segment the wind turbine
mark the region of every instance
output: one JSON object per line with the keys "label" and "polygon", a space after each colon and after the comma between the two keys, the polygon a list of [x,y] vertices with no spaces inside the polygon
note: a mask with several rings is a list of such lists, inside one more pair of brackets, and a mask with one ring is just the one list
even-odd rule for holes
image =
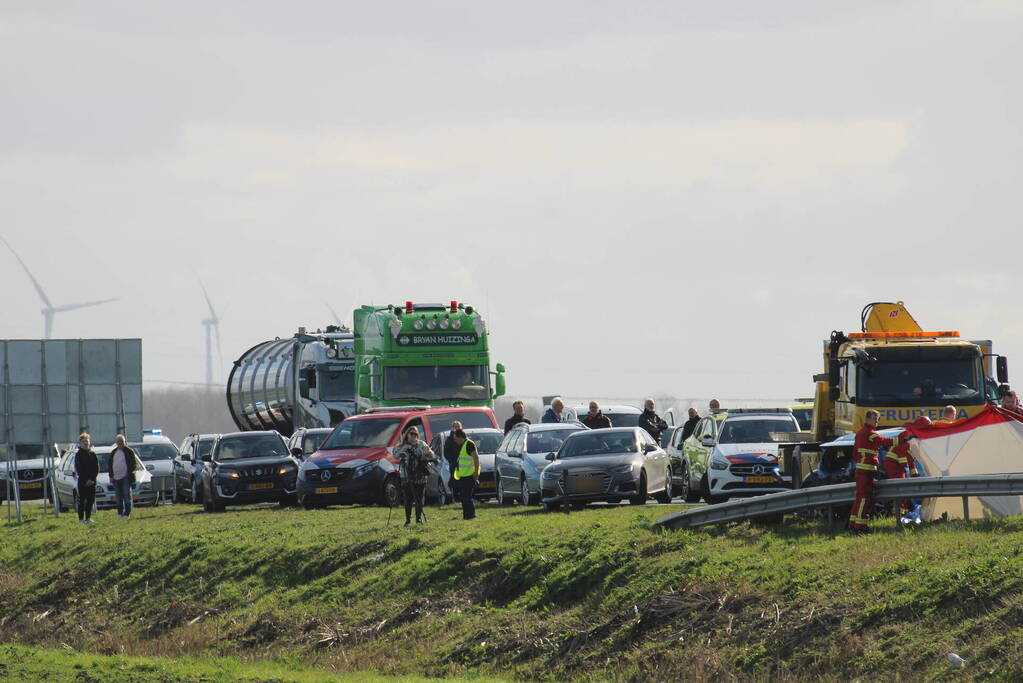
{"label": "wind turbine", "polygon": [[44,305],[42,312],[44,319],[44,339],[50,339],[52,334],[53,321],[56,314],[116,301],[119,299],[114,298],[60,306],[53,306],[49,298],[27,266],[14,249],[1,235],[0,240],[5,244],[20,264],[31,281]]}
{"label": "wind turbine", "polygon": [[212,349],[213,337],[216,336],[217,355],[219,360],[221,356],[221,345],[219,333],[219,328],[220,318],[216,312],[205,287],[200,280],[200,287],[201,287],[209,309],[210,316],[202,321],[205,331],[206,359],[206,383],[209,387],[213,385],[213,360]]}

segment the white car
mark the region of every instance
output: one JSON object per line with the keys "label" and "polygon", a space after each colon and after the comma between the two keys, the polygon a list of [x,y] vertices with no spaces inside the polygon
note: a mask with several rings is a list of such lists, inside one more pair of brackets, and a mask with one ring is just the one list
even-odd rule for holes
{"label": "white car", "polygon": [[152,478],[151,485],[154,492],[162,495],[164,499],[172,498],[174,483],[174,461],[178,454],[178,450],[175,444],[168,438],[159,434],[144,434],[142,443],[134,442],[128,444],[135,452]]}
{"label": "white car", "polygon": [[790,440],[787,436],[800,431],[799,424],[789,409],[762,410],[733,410],[720,422],[714,440],[705,444],[711,450],[707,471],[711,498],[720,501],[733,497],[744,497],[777,492],[791,489],[791,480],[781,475],[778,444]]}
{"label": "white car", "polygon": [[[57,493],[62,507],[74,511],[77,507],[77,480],[74,470],[74,458],[78,448],[76,443],[61,459],[55,476]],[[97,456],[99,468],[96,485],[96,495],[95,504],[97,509],[112,508],[116,506],[116,497],[114,487],[109,478],[108,469],[109,458],[114,446],[102,446],[93,448]],[[137,466],[136,473],[136,481],[132,488],[133,505],[156,505],[157,499],[156,492],[152,489],[151,475],[136,455]]]}
{"label": "white car", "polygon": [[[600,405],[601,413],[611,421],[612,427],[637,427],[642,411],[636,407],[625,405]],[[569,407],[565,408],[567,422],[577,421],[581,423],[590,410],[587,404]]]}

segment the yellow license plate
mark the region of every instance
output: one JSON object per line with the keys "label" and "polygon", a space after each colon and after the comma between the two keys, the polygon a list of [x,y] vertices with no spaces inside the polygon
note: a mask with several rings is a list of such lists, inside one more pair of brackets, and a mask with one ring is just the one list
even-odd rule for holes
{"label": "yellow license plate", "polygon": [[771,476],[747,476],[745,479],[746,483],[760,483],[765,484],[774,483],[775,479]]}
{"label": "yellow license plate", "polygon": [[326,487],[324,488],[319,488],[315,489],[315,493],[319,495],[330,494],[338,494],[338,487]]}
{"label": "yellow license plate", "polygon": [[275,485],[272,483],[255,483],[249,485],[249,490],[261,490],[272,489]]}
{"label": "yellow license plate", "polygon": [[495,482],[491,481],[482,481],[478,483],[480,489],[481,488],[494,488],[495,486]]}
{"label": "yellow license plate", "polygon": [[27,483],[21,483],[19,487],[23,489],[27,489],[42,488],[42,482],[31,482]]}

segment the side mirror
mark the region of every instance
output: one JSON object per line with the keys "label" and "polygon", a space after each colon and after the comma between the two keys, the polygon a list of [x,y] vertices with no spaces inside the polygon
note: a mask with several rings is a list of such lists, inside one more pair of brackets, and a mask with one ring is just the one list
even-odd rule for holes
{"label": "side mirror", "polygon": [[648,443],[644,445],[644,449],[643,450],[645,454],[650,453],[656,450],[657,446],[653,444]]}
{"label": "side mirror", "polygon": [[506,371],[505,366],[501,363],[497,363],[496,365],[496,369],[497,373],[502,374]]}
{"label": "side mirror", "polygon": [[710,447],[714,446],[714,438],[711,436],[705,436],[700,441],[701,445],[706,447]]}
{"label": "side mirror", "polygon": [[996,360],[996,365],[997,379],[1000,384],[1004,384],[1008,383],[1008,377],[1007,358],[1004,356],[998,356]]}
{"label": "side mirror", "polygon": [[365,372],[360,373],[358,384],[358,392],[360,396],[367,397],[371,396],[371,378],[368,372],[368,368],[365,368]]}
{"label": "side mirror", "polygon": [[298,379],[299,393],[302,398],[307,399],[310,397],[310,389],[308,381],[306,377],[303,376]]}
{"label": "side mirror", "polygon": [[505,367],[500,362],[496,366],[497,374],[495,380],[495,389],[493,399],[502,396],[506,393],[506,384],[504,375]]}
{"label": "side mirror", "polygon": [[548,461],[554,461],[556,457],[556,453],[553,452],[546,454],[545,459]]}
{"label": "side mirror", "polygon": [[291,449],[291,455],[296,456],[294,457],[302,458],[303,456],[303,452],[301,448],[296,447]]}

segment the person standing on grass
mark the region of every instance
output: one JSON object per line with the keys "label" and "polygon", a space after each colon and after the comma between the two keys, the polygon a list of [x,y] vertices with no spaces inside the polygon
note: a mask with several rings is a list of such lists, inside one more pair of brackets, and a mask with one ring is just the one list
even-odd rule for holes
{"label": "person standing on grass", "polygon": [[137,465],[136,453],[127,445],[125,437],[119,434],[115,438],[116,445],[110,456],[108,471],[110,479],[114,486],[119,519],[129,519],[132,508],[132,488],[135,482],[135,473]]}
{"label": "person standing on grass", "polygon": [[452,494],[453,501],[460,502],[460,493],[455,480],[454,474],[457,466],[458,452],[458,447],[455,443],[453,437],[454,432],[463,428],[462,424],[459,420],[454,420],[451,425],[451,429],[443,444],[443,455],[449,466],[449,474],[448,487]]}
{"label": "person standing on grass", "polygon": [[475,518],[475,507],[473,494],[479,479],[480,467],[478,452],[475,443],[468,439],[464,430],[459,429],[452,432],[452,437],[458,448],[457,466],[454,471],[454,476],[461,500],[463,511],[463,519],[468,520]]}
{"label": "person standing on grass", "polygon": [[96,482],[99,472],[98,457],[91,448],[91,436],[87,433],[82,433],[79,438],[79,447],[74,458],[74,471],[76,476],[77,502],[77,510],[80,524],[92,523],[91,514],[95,502]]}
{"label": "person standing on grass", "polygon": [[432,450],[424,443],[420,439],[418,428],[412,425],[405,433],[401,443],[395,450],[394,456],[399,459],[406,518],[405,526],[410,526],[413,504],[415,508],[417,525],[423,523],[423,503],[429,470],[429,463],[434,463],[437,459]]}

